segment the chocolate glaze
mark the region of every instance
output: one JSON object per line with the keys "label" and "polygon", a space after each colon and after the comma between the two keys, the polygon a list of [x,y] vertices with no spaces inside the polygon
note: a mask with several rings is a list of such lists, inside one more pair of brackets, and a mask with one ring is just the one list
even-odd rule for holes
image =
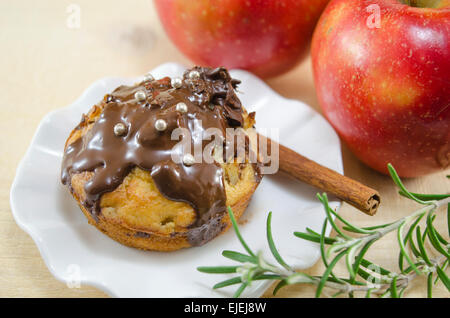
{"label": "chocolate glaze", "polygon": [[[222,229],[220,221],[226,210],[226,197],[222,167],[217,163],[196,163],[190,166],[174,162],[171,156],[174,146],[180,140],[171,140],[171,132],[177,127],[190,129],[191,135],[191,150],[199,146],[203,150],[210,141],[204,141],[199,137],[207,128],[220,128],[224,137],[226,127],[243,127],[242,106],[234,90],[240,82],[231,78],[228,72],[223,68],[214,69],[194,67],[201,74],[199,79],[188,79],[189,70],[184,73],[182,88],[172,88],[168,77],[155,81],[142,82],[134,86],[121,86],[105,97],[101,105],[103,109],[99,117],[86,134],[66,147],[63,160],[61,178],[63,183],[70,186],[72,176],[77,173],[88,171],[94,172],[93,176],[85,185],[86,199],[82,203],[96,219],[100,212],[100,195],[115,190],[131,170],[136,167],[149,171],[159,191],[166,197],[172,200],[185,202],[191,205],[197,213],[197,217],[188,234],[188,239],[192,245],[200,245],[208,241],[220,233]],[[122,137],[114,135],[114,126],[118,123],[123,123],[128,129]],[[155,122],[159,119],[164,119],[168,125],[166,131],[160,132],[155,129]],[[177,112],[175,108],[178,102],[184,102],[189,110],[185,113]],[[134,95],[139,90],[146,92],[147,99],[139,102]]]}

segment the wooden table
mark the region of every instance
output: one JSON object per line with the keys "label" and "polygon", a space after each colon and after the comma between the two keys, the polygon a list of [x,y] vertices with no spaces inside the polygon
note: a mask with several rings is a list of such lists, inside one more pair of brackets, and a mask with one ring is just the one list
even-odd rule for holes
{"label": "wooden table", "polygon": [[[1,0],[0,5],[0,35],[2,80],[0,98],[0,125],[4,132],[0,142],[0,297],[106,297],[104,293],[94,288],[85,286],[79,289],[70,289],[50,275],[32,239],[18,227],[12,217],[9,201],[9,191],[19,161],[23,156],[40,121],[47,112],[71,104],[93,81],[106,76],[137,76],[164,62],[173,61],[190,64],[169,41],[161,27],[150,0],[106,1],[68,0],[50,1]],[[383,199],[383,203],[377,215],[371,218],[360,213],[344,203],[339,212],[357,224],[376,224],[397,219],[416,208],[415,204],[398,196],[390,179],[373,171],[362,164],[343,145],[343,157],[345,174],[379,190]],[[268,84],[283,96],[304,101],[320,112],[314,89],[309,58],[292,71],[280,77],[269,80]],[[444,172],[406,181],[406,185],[417,192],[441,193],[450,191],[450,183]],[[384,267],[396,269],[397,250],[394,236],[373,247],[369,257]],[[308,297],[313,295],[314,289],[308,286],[290,286],[278,293],[282,297]],[[419,279],[405,296],[424,296],[424,280]],[[319,275],[324,269],[318,264],[307,272]],[[449,297],[448,291],[441,287],[435,292],[436,296]],[[80,28],[76,24],[73,14],[80,8]],[[270,289],[264,296],[271,296]]]}

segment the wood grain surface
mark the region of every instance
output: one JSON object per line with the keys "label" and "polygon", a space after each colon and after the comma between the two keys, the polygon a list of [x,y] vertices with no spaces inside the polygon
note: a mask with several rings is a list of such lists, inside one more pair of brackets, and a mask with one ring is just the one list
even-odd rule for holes
{"label": "wood grain surface", "polygon": [[[11,214],[9,194],[17,165],[23,156],[40,121],[47,112],[69,105],[94,81],[104,76],[137,76],[164,62],[172,61],[190,64],[169,41],[160,25],[150,0],[107,1],[23,0],[1,0],[0,5],[0,40],[1,52],[0,67],[2,74],[0,89],[0,126],[3,132],[0,141],[0,297],[108,297],[104,293],[92,287],[69,288],[50,274],[31,238],[17,226]],[[395,188],[390,179],[364,166],[343,145],[344,174],[380,191],[382,203],[376,216],[370,217],[358,212],[352,207],[344,203],[338,213],[361,225],[371,225],[395,220],[416,208],[416,204],[398,196]],[[309,59],[287,74],[267,81],[272,88],[285,97],[302,100],[320,112],[314,89],[310,61]],[[450,191],[450,183],[445,177],[445,171],[424,177],[405,181],[407,186],[416,192],[444,193]],[[390,236],[374,246],[367,257],[385,267],[395,269],[398,251],[394,237]],[[307,286],[290,286],[281,291],[278,297],[313,297],[314,288]],[[406,296],[425,297],[425,280],[417,279]],[[73,8],[80,8],[80,27],[75,29],[71,15]],[[448,292],[440,285],[435,292],[435,296],[448,297]],[[320,274],[324,268],[317,263],[308,273]],[[439,219],[440,225],[445,226],[443,219]],[[264,296],[271,297],[270,289]]]}

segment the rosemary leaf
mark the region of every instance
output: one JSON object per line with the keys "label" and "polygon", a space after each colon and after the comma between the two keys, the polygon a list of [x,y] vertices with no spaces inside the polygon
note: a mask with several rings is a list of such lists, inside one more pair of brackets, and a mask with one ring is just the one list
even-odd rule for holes
{"label": "rosemary leaf", "polygon": [[327,228],[328,222],[328,218],[326,218],[323,224],[322,231],[320,238],[320,248],[322,259],[323,262],[326,267],[328,266],[328,262],[326,258],[325,243],[325,237],[326,237],[325,233]]}
{"label": "rosemary leaf", "polygon": [[368,230],[372,230],[385,228],[395,223],[396,222],[393,222],[391,223],[379,225],[368,227],[363,227],[362,229]]}
{"label": "rosemary leaf", "polygon": [[241,283],[242,281],[241,277],[235,277],[218,283],[213,286],[213,289],[217,289],[232,285]]}
{"label": "rosemary leaf", "polygon": [[256,257],[254,253],[252,251],[247,245],[243,238],[242,237],[240,232],[235,218],[233,213],[230,206],[229,208],[228,206],[228,211],[233,227],[238,238],[244,248],[251,256]]}
{"label": "rosemary leaf", "polygon": [[432,215],[433,211],[432,211],[428,214],[427,219],[427,234],[429,238],[431,243],[436,250],[442,254],[447,258],[450,259],[450,254],[441,246],[436,234],[436,231],[432,223]]}
{"label": "rosemary leaf", "polygon": [[412,261],[407,252],[405,246],[403,242],[403,229],[405,225],[405,222],[403,222],[399,227],[397,232],[397,236],[400,248],[400,250],[404,257],[410,265],[413,270],[419,275],[421,274],[420,270],[418,269]]}
{"label": "rosemary leaf", "polygon": [[[410,192],[413,196],[423,201],[428,201],[441,200],[450,197],[450,194],[422,194]],[[399,194],[405,197],[409,198],[407,194],[402,190],[401,191],[400,189]]]}
{"label": "rosemary leaf", "polygon": [[[420,253],[414,242],[414,239],[410,239],[409,242],[409,244],[411,251],[416,258],[419,257],[420,257]],[[416,228],[417,230],[417,227]]]}
{"label": "rosemary leaf", "polygon": [[327,280],[332,271],[332,270],[339,260],[345,255],[345,251],[343,251],[334,258],[328,266],[325,271],[317,287],[316,292],[316,298],[319,298],[321,294]]}
{"label": "rosemary leaf", "polygon": [[[413,233],[415,228],[425,214],[425,213],[421,215],[420,215],[410,227],[404,239],[404,244],[406,245],[411,237]],[[399,266],[400,270],[403,270],[403,255],[400,251],[399,256]]]}
{"label": "rosemary leaf", "polygon": [[[241,277],[234,277],[232,278],[218,283],[213,286],[213,289],[217,289],[237,284],[242,283],[242,281]],[[278,275],[266,275],[262,274],[264,275],[259,275],[253,278],[253,280],[275,280],[282,279],[282,277]]]}
{"label": "rosemary leaf", "polygon": [[362,243],[360,242],[358,242],[356,243],[350,247],[346,253],[346,261],[347,269],[350,275],[350,280],[354,280],[356,276],[353,265],[355,258],[355,256]]}
{"label": "rosemary leaf", "polygon": [[[325,193],[324,193],[322,197],[324,198],[325,202],[326,203],[324,203],[327,208],[328,212],[332,214],[343,223],[345,224],[342,228],[350,232],[361,234],[370,234],[374,233],[374,231],[361,228],[358,227],[354,225],[347,221],[338,214],[332,209],[329,206],[327,197]],[[344,236],[342,232],[337,232]]]}
{"label": "rosemary leaf", "polygon": [[356,271],[358,275],[371,284],[381,284],[382,282],[380,279],[380,278],[373,276],[372,273],[369,272],[364,269],[365,268],[359,267],[357,271]]}
{"label": "rosemary leaf", "polygon": [[282,288],[288,285],[286,281],[284,280],[283,280],[279,282],[275,287],[273,291],[273,295],[275,296],[281,288]]}
{"label": "rosemary leaf", "polygon": [[432,264],[429,258],[425,248],[424,245],[424,241],[421,234],[420,227],[417,227],[416,230],[416,237],[418,248],[419,246],[420,254],[421,258],[425,261],[427,265],[432,266]]}
{"label": "rosemary leaf", "polygon": [[[449,263],[449,262],[448,258],[447,260],[445,260],[441,267],[443,271],[445,271]],[[434,283],[435,285],[439,280],[439,276],[437,275],[435,280]]]}
{"label": "rosemary leaf", "polygon": [[328,199],[326,193],[321,194],[323,195],[317,194],[317,196],[322,203],[323,203],[324,207],[328,220],[330,224],[336,232],[344,238],[348,239],[352,238],[342,232],[336,224],[333,219],[331,215],[332,214],[331,210],[332,211],[331,207],[329,206]]}
{"label": "rosemary leaf", "polygon": [[434,231],[435,234],[437,239],[438,239],[439,242],[445,246],[447,246],[449,243],[438,233],[440,232]]}
{"label": "rosemary leaf", "polygon": [[217,266],[215,267],[198,267],[197,270],[204,273],[208,273],[213,274],[218,273],[216,274],[229,273],[235,273],[238,266]]}
{"label": "rosemary leaf", "polygon": [[[360,252],[356,258],[354,263],[353,266],[353,272],[356,273],[358,272],[359,266],[360,266],[364,256],[370,247],[375,241],[376,240],[371,240],[373,241],[369,241],[365,246],[364,245]],[[351,283],[354,283],[356,278],[356,275],[354,275],[351,280]]]}
{"label": "rosemary leaf", "polygon": [[238,252],[226,250],[225,249],[222,253],[223,256],[232,260],[234,260],[243,263],[247,262],[254,263],[255,263],[256,265],[257,261],[256,257],[249,256]]}
{"label": "rosemary leaf", "polygon": [[306,227],[306,231],[315,236],[320,237],[320,234],[311,229],[312,228]]}
{"label": "rosemary leaf", "polygon": [[[294,235],[297,237],[310,241],[320,243],[321,239],[321,237],[319,236],[310,235],[309,233],[299,232],[294,232]],[[328,245],[332,244],[336,242],[336,239],[332,238],[325,237],[324,239],[324,243]]]}
{"label": "rosemary leaf", "polygon": [[420,204],[429,204],[425,201],[421,200],[413,195],[411,192],[409,192],[403,184],[397,173],[392,165],[389,162],[388,167],[388,169],[391,176],[395,184],[399,187],[406,197],[415,201]]}
{"label": "rosemary leaf", "polygon": [[383,275],[388,275],[392,273],[388,270],[365,259],[362,259],[360,264],[367,268],[373,267],[371,268],[376,268],[377,272],[378,272]]}
{"label": "rosemary leaf", "polygon": [[273,240],[271,228],[271,226],[272,212],[269,212],[267,220],[267,224],[266,228],[267,234],[267,239],[269,247],[274,257],[281,266],[288,270],[291,270],[290,266],[283,260],[277,249]]}
{"label": "rosemary leaf", "polygon": [[241,297],[240,296],[247,286],[248,286],[247,283],[243,283],[238,289],[233,296],[235,298]]}
{"label": "rosemary leaf", "polygon": [[449,292],[450,290],[450,280],[449,278],[443,270],[438,266],[436,266],[436,272],[440,279],[443,283],[445,287],[446,287]]}

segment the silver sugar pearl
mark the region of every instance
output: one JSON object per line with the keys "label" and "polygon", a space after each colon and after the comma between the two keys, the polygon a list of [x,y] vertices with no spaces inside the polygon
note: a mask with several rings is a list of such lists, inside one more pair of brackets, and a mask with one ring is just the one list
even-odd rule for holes
{"label": "silver sugar pearl", "polygon": [[147,97],[146,93],[144,91],[140,90],[136,92],[134,96],[135,96],[135,98],[139,101],[144,101]]}
{"label": "silver sugar pearl", "polygon": [[127,127],[122,123],[117,123],[114,127],[114,134],[117,136],[121,136],[127,133]]}
{"label": "silver sugar pearl", "polygon": [[183,157],[183,164],[187,166],[192,166],[195,162],[195,157],[190,154],[185,154]]}
{"label": "silver sugar pearl", "polygon": [[186,113],[188,110],[187,105],[185,103],[181,102],[179,102],[176,106],[176,111],[180,112],[181,113]]}
{"label": "silver sugar pearl", "polygon": [[150,81],[150,82],[155,80],[153,76],[151,75],[153,74],[148,73],[144,75],[144,81]]}
{"label": "silver sugar pearl", "polygon": [[167,126],[168,126],[166,121],[162,119],[158,119],[155,123],[155,129],[162,132],[163,130],[164,132],[167,128]]}
{"label": "silver sugar pearl", "polygon": [[189,79],[194,80],[199,79],[200,77],[200,73],[198,71],[194,70],[193,70],[189,72],[188,75]]}
{"label": "silver sugar pearl", "polygon": [[172,78],[171,81],[171,86],[174,88],[180,88],[182,85],[182,79],[177,77],[176,78]]}

